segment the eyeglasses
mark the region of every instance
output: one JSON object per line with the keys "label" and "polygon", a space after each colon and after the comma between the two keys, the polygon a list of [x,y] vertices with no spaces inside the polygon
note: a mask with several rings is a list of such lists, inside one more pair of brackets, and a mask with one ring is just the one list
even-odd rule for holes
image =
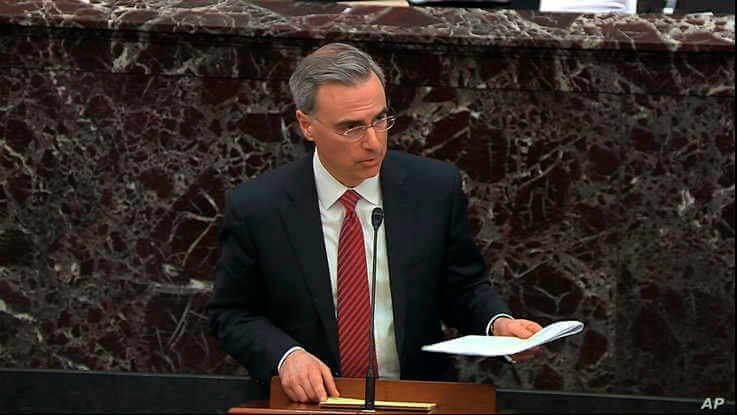
{"label": "eyeglasses", "polygon": [[[397,116],[393,115],[389,115],[378,119],[374,121],[369,125],[356,126],[342,131],[332,130],[337,134],[343,136],[352,141],[357,141],[363,139],[366,135],[368,129],[372,128],[377,132],[385,132],[394,126]],[[322,123],[320,120],[314,117],[315,120]]]}

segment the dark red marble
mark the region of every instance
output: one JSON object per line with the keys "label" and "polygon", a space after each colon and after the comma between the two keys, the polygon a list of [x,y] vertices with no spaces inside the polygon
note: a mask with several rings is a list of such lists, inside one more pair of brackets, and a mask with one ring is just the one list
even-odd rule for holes
{"label": "dark red marble", "polygon": [[325,3],[249,2],[226,0],[176,2],[176,6],[156,1],[0,1],[0,365],[10,367],[232,374],[244,373],[207,334],[204,305],[211,289],[225,191],[239,182],[305,154],[286,82],[298,59],[326,40],[350,41],[370,52],[387,71],[390,104],[400,117],[391,135],[391,147],[453,162],[463,170],[473,233],[490,268],[490,278],[516,314],[546,323],[574,318],[586,322],[584,334],[549,345],[537,363],[510,365],[494,360],[457,359],[459,378],[510,387],[697,397],[734,395],[734,16],[585,15],[441,8],[392,8]]}

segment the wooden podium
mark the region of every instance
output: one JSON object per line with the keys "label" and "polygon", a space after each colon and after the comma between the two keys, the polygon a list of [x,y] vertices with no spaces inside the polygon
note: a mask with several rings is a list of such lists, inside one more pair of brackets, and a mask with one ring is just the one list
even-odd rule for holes
{"label": "wooden podium", "polygon": [[[352,409],[320,409],[317,404],[304,404],[291,402],[284,392],[278,377],[272,377],[270,387],[270,401],[253,401],[231,408],[228,414],[332,414],[337,415],[358,414],[492,414],[496,412],[495,388],[491,385],[468,383],[389,380],[376,379],[376,401],[398,401],[431,402],[436,403],[437,407],[429,412],[386,410],[367,411]],[[342,397],[364,399],[364,379],[344,378],[335,378],[336,385]]]}

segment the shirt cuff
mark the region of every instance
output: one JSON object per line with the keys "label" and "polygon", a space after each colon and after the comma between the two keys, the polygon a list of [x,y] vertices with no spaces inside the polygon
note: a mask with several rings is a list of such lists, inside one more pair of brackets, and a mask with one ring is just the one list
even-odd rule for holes
{"label": "shirt cuff", "polygon": [[305,349],[299,346],[294,346],[286,351],[282,357],[279,361],[277,367],[277,372],[278,374],[281,368],[281,367],[285,360],[289,355],[295,351],[299,350],[303,350],[304,351]]}
{"label": "shirt cuff", "polygon": [[514,319],[514,317],[508,314],[502,313],[493,316],[489,322],[486,327],[486,335],[494,335],[493,330],[493,323],[499,318],[504,317],[512,319]]}

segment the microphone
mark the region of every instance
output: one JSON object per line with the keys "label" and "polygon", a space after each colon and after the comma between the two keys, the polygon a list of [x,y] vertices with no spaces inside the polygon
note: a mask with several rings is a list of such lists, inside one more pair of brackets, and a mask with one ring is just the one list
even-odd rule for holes
{"label": "microphone", "polygon": [[369,355],[367,372],[365,382],[365,400],[364,409],[369,410],[374,410],[375,404],[375,386],[377,375],[377,368],[373,367],[376,359],[376,349],[374,331],[375,309],[376,275],[377,249],[377,238],[378,230],[383,221],[384,214],[382,208],[374,208],[371,217],[372,226],[374,231],[373,246],[372,271],[372,283],[370,303],[371,307],[370,321],[368,337],[369,337]]}

